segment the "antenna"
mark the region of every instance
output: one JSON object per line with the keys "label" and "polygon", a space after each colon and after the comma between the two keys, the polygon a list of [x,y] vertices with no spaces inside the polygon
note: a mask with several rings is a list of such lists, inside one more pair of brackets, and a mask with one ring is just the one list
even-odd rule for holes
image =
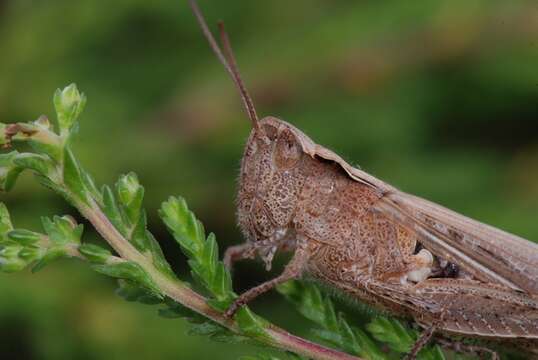
{"label": "antenna", "polygon": [[204,35],[208,41],[212,50],[223,65],[231,77],[239,92],[245,108],[255,130],[259,130],[258,117],[251,98],[241,78],[229,39],[224,29],[223,23],[219,21],[219,26],[221,38],[226,56],[225,56],[217,43],[208,27],[202,14],[195,0],[188,0],[194,14],[195,15]]}

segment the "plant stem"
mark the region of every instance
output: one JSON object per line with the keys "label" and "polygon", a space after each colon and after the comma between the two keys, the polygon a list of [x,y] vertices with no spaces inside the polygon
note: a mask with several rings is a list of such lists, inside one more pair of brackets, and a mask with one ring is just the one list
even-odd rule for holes
{"label": "plant stem", "polygon": [[[119,232],[108,219],[95,202],[88,206],[78,201],[75,206],[85,218],[90,221],[98,232],[123,259],[137,263],[150,275],[164,294],[186,307],[218,323],[236,333],[241,333],[236,321],[227,318],[220,312],[209,306],[205,298],[192,290],[180,281],[172,279],[162,273],[126,239]],[[271,325],[265,330],[271,339],[269,345],[317,360],[359,360],[361,359],[342,352],[328,348],[293,335],[278,327]]]}

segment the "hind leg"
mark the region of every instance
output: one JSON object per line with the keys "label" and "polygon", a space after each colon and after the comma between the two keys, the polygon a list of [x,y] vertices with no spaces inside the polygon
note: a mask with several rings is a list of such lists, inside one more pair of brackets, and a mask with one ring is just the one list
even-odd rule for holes
{"label": "hind leg", "polygon": [[437,329],[437,326],[433,325],[432,325],[424,331],[422,333],[413,346],[409,352],[404,358],[406,360],[412,360],[416,359],[417,354],[426,346],[431,339]]}
{"label": "hind leg", "polygon": [[500,360],[500,357],[497,352],[488,348],[480,346],[465,344],[463,342],[440,337],[434,340],[442,347],[459,353],[475,355],[479,356],[482,359],[487,359],[489,354],[489,359],[494,360]]}

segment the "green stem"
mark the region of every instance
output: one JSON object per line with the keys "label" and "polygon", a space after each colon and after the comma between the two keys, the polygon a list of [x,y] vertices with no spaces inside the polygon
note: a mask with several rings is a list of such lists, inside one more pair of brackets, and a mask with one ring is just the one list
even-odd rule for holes
{"label": "green stem", "polygon": [[[192,290],[180,281],[172,279],[161,272],[126,239],[121,235],[101,210],[94,200],[90,206],[86,205],[81,202],[75,204],[82,215],[89,220],[98,232],[123,259],[137,263],[150,275],[164,294],[186,307],[226,327],[237,334],[241,332],[235,320],[224,317],[223,313],[215,310],[207,304],[207,299]],[[268,344],[286,351],[290,351],[313,359],[326,360],[359,360],[361,359],[336,350],[330,349],[293,335],[278,327],[271,325],[266,330],[269,337]]]}

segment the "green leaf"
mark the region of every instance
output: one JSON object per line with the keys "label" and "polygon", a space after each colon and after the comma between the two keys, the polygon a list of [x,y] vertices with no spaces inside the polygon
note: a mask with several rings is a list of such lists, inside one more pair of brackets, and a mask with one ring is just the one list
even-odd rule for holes
{"label": "green leaf", "polygon": [[355,341],[359,346],[361,350],[358,354],[368,359],[373,360],[385,360],[388,358],[367,334],[359,328],[353,327],[353,331],[355,336]]}
{"label": "green leaf", "polygon": [[328,296],[323,294],[316,285],[310,282],[289,281],[278,286],[277,290],[296,306],[300,313],[312,321],[318,324],[323,329],[314,329],[315,336],[324,341],[332,345],[340,348],[352,354],[361,356],[368,359],[379,360],[383,360],[387,358],[376,343],[364,332],[360,329],[350,326],[342,313],[337,316],[332,302]]}
{"label": "green leaf", "polygon": [[147,236],[147,222],[146,215],[143,210],[137,222],[135,222],[136,226],[132,229],[132,233],[130,239],[131,243],[141,252],[151,251],[150,246],[149,239]]}
{"label": "green leaf", "polygon": [[54,171],[54,166],[51,159],[46,155],[42,155],[31,153],[21,153],[17,154],[13,160],[13,163],[22,169],[24,168],[32,170],[37,173],[48,177],[52,176]]}
{"label": "green leaf", "polygon": [[378,316],[369,323],[366,327],[368,331],[372,334],[375,339],[385,343],[393,350],[400,353],[406,353],[410,350],[417,338],[416,333],[406,329],[399,321],[387,318],[383,316]]}
{"label": "green leaf", "polygon": [[141,186],[135,173],[131,173],[121,176],[116,185],[116,191],[117,189],[119,203],[123,206],[127,219],[132,224],[136,224],[141,216],[141,211],[144,194],[144,188]]}
{"label": "green leaf", "polygon": [[9,212],[5,204],[0,202],[0,241],[5,240],[6,236],[9,231],[13,230],[13,225],[12,225],[10,217]]}
{"label": "green leaf", "polygon": [[57,118],[60,130],[60,134],[63,136],[67,136],[74,125],[77,118],[83,110],[86,103],[86,98],[84,94],[79,92],[75,84],[71,84],[62,90],[59,89],[55,92],[53,100],[57,115]]}
{"label": "green leaf", "polygon": [[193,213],[189,210],[185,199],[181,198],[170,197],[169,200],[163,203],[160,212],[161,217],[172,233],[177,241],[185,252],[188,257],[194,257],[199,255],[204,241],[205,241],[205,232],[202,224],[198,221]]}
{"label": "green leaf", "polygon": [[169,276],[170,278],[175,279],[176,277],[170,265],[167,261],[158,242],[150,232],[146,230],[146,238],[149,245],[149,250],[151,254],[153,263],[157,268],[159,270],[163,273]]}
{"label": "green leaf", "polygon": [[123,298],[125,300],[131,302],[139,302],[144,304],[151,305],[158,304],[162,302],[162,298],[156,296],[151,292],[139,286],[135,283],[129,280],[119,279],[119,286],[116,291],[116,294]]}
{"label": "green leaf", "polygon": [[68,244],[72,244],[79,245],[81,241],[81,237],[83,232],[83,224],[77,225],[71,217],[67,216],[60,217],[55,215],[52,220],[46,217],[42,217],[42,225],[51,242],[55,246],[62,246]]}
{"label": "green leaf", "polygon": [[34,273],[39,271],[47,265],[56,260],[60,258],[68,256],[66,249],[62,246],[56,246],[58,247],[54,247],[47,249],[45,254],[32,268],[32,272],[35,272]]}
{"label": "green leaf", "polygon": [[19,271],[23,269],[27,266],[28,262],[20,258],[19,255],[20,252],[23,248],[23,246],[13,241],[7,241],[0,242],[0,271],[8,273],[15,272]]}
{"label": "green leaf", "polygon": [[93,265],[93,269],[105,275],[117,278],[130,280],[150,290],[155,297],[163,298],[160,290],[151,277],[136,263],[128,261],[122,261],[109,264],[97,265]]}
{"label": "green leaf", "polygon": [[191,327],[188,332],[189,335],[199,335],[204,336],[213,334],[217,332],[222,331],[223,327],[213,322],[208,321]]}
{"label": "green leaf", "polygon": [[235,319],[242,333],[250,337],[257,339],[269,339],[269,337],[265,330],[268,324],[265,320],[251,312],[247,307],[242,307],[236,312]]}
{"label": "green leaf", "polygon": [[[214,275],[214,271],[217,265],[218,261],[218,245],[214,234],[210,233],[207,238],[203,245],[203,249],[201,255],[201,261],[204,265],[204,267],[208,269],[210,273],[207,275],[213,277]],[[215,288],[219,288],[218,284]]]}
{"label": "green leaf", "polygon": [[296,306],[300,313],[308,319],[330,330],[337,331],[338,327],[338,320],[335,313],[333,305],[329,298],[324,299],[321,294],[320,290],[313,283],[305,283],[297,281],[289,281],[278,286],[277,290]]}
{"label": "green leaf", "polygon": [[87,205],[89,205],[89,198],[88,194],[79,164],[72,151],[71,151],[67,145],[64,150],[64,156],[63,179],[64,183],[69,190],[78,200],[83,201]]}
{"label": "green leaf", "polygon": [[355,335],[353,331],[344,318],[344,316],[341,312],[339,315],[339,322],[340,334],[342,338],[342,343],[345,347],[344,349],[349,352],[355,354],[362,354],[362,349],[356,340]]}
{"label": "green leaf", "polygon": [[201,222],[197,220],[194,214],[188,209],[186,201],[180,197],[176,198],[172,197],[169,200],[163,203],[160,212],[161,217],[180,245],[182,250],[189,258],[188,263],[192,271],[193,277],[200,283],[213,295],[214,299],[210,299],[208,303],[217,310],[225,310],[236,296],[233,292],[232,287],[231,276],[224,266],[222,262],[218,260],[218,246],[214,233],[205,238],[205,231]]}
{"label": "green leaf", "polygon": [[90,193],[94,199],[101,207],[103,206],[103,202],[102,195],[98,188],[97,187],[93,178],[90,174],[82,169],[81,170],[80,168],[83,181],[83,182],[86,188]]}
{"label": "green leaf", "polygon": [[28,245],[30,246],[24,246],[24,248],[19,252],[18,256],[29,264],[40,259],[45,255],[46,251],[47,250],[39,246]]}
{"label": "green leaf", "polygon": [[102,190],[103,204],[103,210],[105,214],[110,221],[119,232],[125,237],[129,239],[127,229],[125,225],[113,192],[108,185],[104,185]]}
{"label": "green leaf", "polygon": [[7,233],[8,238],[19,243],[24,246],[32,245],[43,239],[43,235],[29,230],[23,229],[16,229]]}
{"label": "green leaf", "polygon": [[87,258],[90,262],[98,264],[103,264],[107,262],[112,255],[110,251],[97,245],[89,243],[83,243],[79,248],[79,252]]}
{"label": "green leaf", "polygon": [[166,297],[165,302],[168,308],[159,309],[159,315],[165,318],[175,319],[176,318],[183,318],[192,323],[200,324],[206,322],[207,320],[206,318],[179,303],[176,302],[172,299]]}
{"label": "green leaf", "polygon": [[19,153],[15,151],[5,154],[0,154],[0,191],[7,191],[11,190],[23,168],[18,165],[14,162],[15,159]]}

